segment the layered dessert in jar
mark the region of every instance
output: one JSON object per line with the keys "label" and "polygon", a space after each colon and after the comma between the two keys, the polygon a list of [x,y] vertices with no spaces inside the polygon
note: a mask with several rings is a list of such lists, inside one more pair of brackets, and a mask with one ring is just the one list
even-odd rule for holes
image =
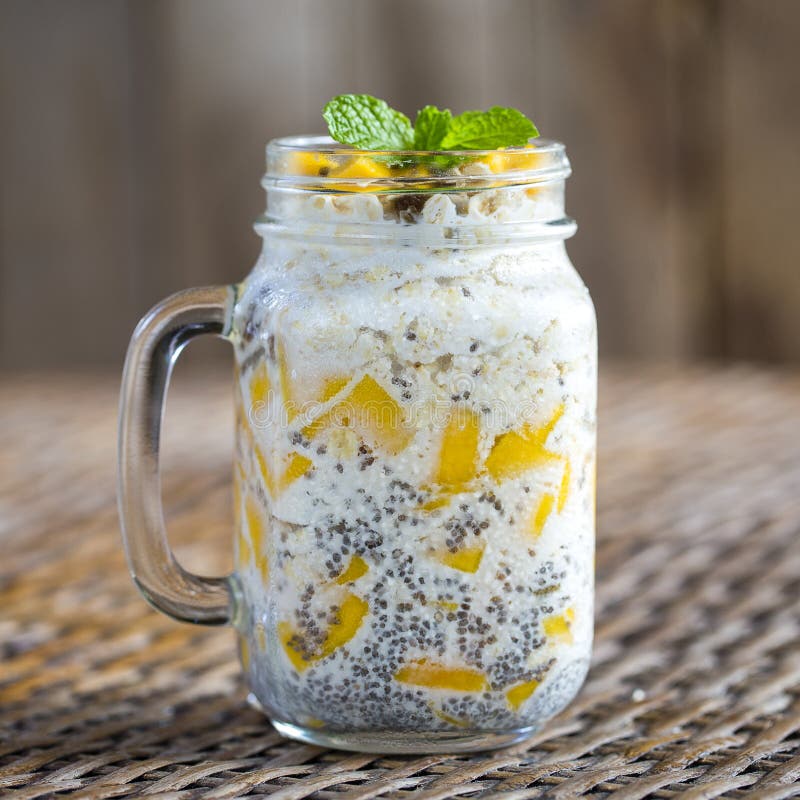
{"label": "layered dessert in jar", "polygon": [[271,144],[264,248],[257,265],[240,288],[233,323],[238,395],[236,460],[237,584],[241,597],[240,652],[253,694],[273,719],[308,731],[435,732],[531,730],[563,708],[577,692],[588,668],[592,635],[593,586],[596,356],[595,318],[588,292],[566,256],[563,238],[573,231],[563,215],[563,182],[569,168],[561,146],[553,143],[466,157],[389,159],[314,140]]}

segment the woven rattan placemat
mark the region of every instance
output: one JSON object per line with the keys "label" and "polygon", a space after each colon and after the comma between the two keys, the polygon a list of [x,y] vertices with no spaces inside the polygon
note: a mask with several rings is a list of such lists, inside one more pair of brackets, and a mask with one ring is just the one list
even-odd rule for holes
{"label": "woven rattan placemat", "polygon": [[[388,757],[341,753],[283,741],[243,699],[231,632],[178,625],[150,610],[136,594],[124,568],[114,502],[116,379],[31,377],[0,380],[0,601],[0,726],[0,795],[9,796],[212,798],[443,798],[452,797],[545,798],[778,798],[800,796],[800,376],[738,368],[718,370],[618,367],[605,371],[601,394],[597,640],[594,664],[585,688],[569,709],[524,745],[482,756]],[[171,532],[182,558],[193,568],[217,569],[229,532],[230,414],[226,389],[180,376],[168,411],[165,484]]]}

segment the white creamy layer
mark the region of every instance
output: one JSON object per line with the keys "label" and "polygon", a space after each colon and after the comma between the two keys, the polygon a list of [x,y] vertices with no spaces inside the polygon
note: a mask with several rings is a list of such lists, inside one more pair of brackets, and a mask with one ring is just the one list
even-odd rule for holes
{"label": "white creamy layer", "polygon": [[[500,729],[535,725],[562,707],[577,691],[588,663],[592,631],[596,337],[592,305],[560,242],[462,249],[368,244],[321,244],[272,237],[237,304],[240,386],[244,407],[240,454],[242,536],[239,577],[250,614],[245,637],[251,684],[260,701],[278,718],[303,725],[320,724],[339,730],[382,727],[421,730],[473,727]],[[405,423],[400,433],[341,423],[334,415],[346,407],[357,413],[364,395],[379,399]],[[458,412],[478,433],[442,466],[448,418]],[[327,198],[318,210],[366,221],[377,219],[373,195],[358,195],[342,212]],[[449,197],[431,197],[421,212],[433,224],[450,225]],[[447,480],[460,473],[459,460],[476,460],[469,480]],[[512,442],[518,440],[532,462],[517,469]],[[513,210],[525,202],[515,193],[507,205]],[[355,562],[354,580],[339,580]],[[501,194],[491,214],[504,214]]]}

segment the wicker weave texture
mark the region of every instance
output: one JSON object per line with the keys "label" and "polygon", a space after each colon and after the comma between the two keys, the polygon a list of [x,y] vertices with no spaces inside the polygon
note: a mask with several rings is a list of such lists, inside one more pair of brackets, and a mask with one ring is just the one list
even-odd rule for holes
{"label": "wicker weave texture", "polygon": [[[616,367],[606,370],[601,386],[597,640],[593,667],[583,692],[563,714],[530,740],[507,750],[473,756],[389,757],[341,753],[284,741],[245,703],[231,631],[178,625],[150,610],[136,594],[125,569],[116,520],[114,452],[117,387],[115,379],[30,376],[3,380],[0,389],[0,599],[0,731],[0,795],[11,797],[281,798],[503,798],[758,798],[773,800],[800,795],[800,376],[742,368],[693,369]],[[217,572],[229,565],[231,412],[228,388],[180,375],[167,414],[164,487],[171,535],[185,564],[198,571]]]}

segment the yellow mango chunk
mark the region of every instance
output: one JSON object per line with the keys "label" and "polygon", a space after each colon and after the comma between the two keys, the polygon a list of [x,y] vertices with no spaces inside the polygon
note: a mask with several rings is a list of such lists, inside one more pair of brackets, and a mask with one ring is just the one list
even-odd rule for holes
{"label": "yellow mango chunk", "polygon": [[495,174],[513,170],[531,170],[541,166],[543,162],[543,154],[536,152],[533,145],[527,145],[525,150],[516,149],[512,150],[499,150],[489,154],[481,159]]}
{"label": "yellow mango chunk", "polygon": [[391,177],[392,173],[386,163],[379,161],[372,157],[368,156],[358,156],[347,162],[340,168],[334,169],[331,173],[331,177],[350,179],[359,179],[370,180]]}
{"label": "yellow mango chunk", "polygon": [[258,570],[261,575],[264,582],[266,584],[269,578],[269,563],[268,558],[266,554],[263,554],[256,559],[256,565]]}
{"label": "yellow mango chunk", "polygon": [[271,386],[269,377],[265,363],[261,362],[254,371],[251,379],[250,386],[251,401],[254,406],[257,403],[265,403],[268,398]]}
{"label": "yellow mango chunk", "polygon": [[346,377],[334,377],[326,379],[326,380],[323,386],[319,402],[326,403],[342,390],[346,386],[350,379]]}
{"label": "yellow mango chunk", "polygon": [[338,615],[338,620],[329,627],[320,657],[325,658],[344,645],[354,637],[361,625],[364,617],[368,611],[368,603],[357,595],[349,594],[342,603]]}
{"label": "yellow mango chunk", "polygon": [[450,715],[440,709],[431,706],[432,713],[438,718],[446,723],[455,727],[464,728],[470,726],[469,722]]}
{"label": "yellow mango chunk", "polygon": [[474,573],[478,570],[483,556],[484,546],[479,546],[462,548],[454,552],[448,550],[438,555],[438,560],[447,566],[465,572]]}
{"label": "yellow mango chunk", "polygon": [[248,495],[245,502],[245,515],[251,542],[255,553],[259,554],[264,552],[266,543],[266,539],[265,526],[261,511],[256,501],[252,495]]}
{"label": "yellow mango chunk", "polygon": [[426,511],[442,507],[449,503],[453,492],[447,491],[443,491],[427,500],[419,506],[420,509]]}
{"label": "yellow mango chunk", "polygon": [[290,174],[306,176],[316,176],[325,175],[338,164],[335,159],[327,155],[310,151],[298,151],[291,154],[287,163],[287,173]]}
{"label": "yellow mango chunk", "polygon": [[518,431],[512,431],[497,436],[486,462],[486,467],[491,476],[498,481],[518,476],[533,468],[558,459],[558,455],[546,449],[546,441],[565,410],[561,403],[547,422],[538,428],[533,428],[529,425],[525,425]]}
{"label": "yellow mango chunk", "polygon": [[330,411],[322,414],[307,425],[302,428],[301,432],[304,437],[310,440],[312,440],[321,432],[330,425],[332,419],[332,415]]}
{"label": "yellow mango chunk", "polygon": [[237,532],[237,565],[242,569],[249,564],[251,553],[250,543],[248,539],[244,534],[242,522],[242,489],[244,482],[243,468],[237,462],[234,472],[233,498],[234,508],[234,525]]}
{"label": "yellow mango chunk", "polygon": [[[454,414],[444,431],[442,443],[435,472],[432,481],[437,487],[426,501],[420,504],[419,508],[424,511],[430,511],[448,505],[451,501],[452,497],[468,489],[471,481],[476,477],[478,470],[478,458],[479,416],[470,411],[468,416]],[[431,490],[430,486],[423,486],[424,490]]]}
{"label": "yellow mango chunk", "polygon": [[298,412],[298,407],[294,397],[294,390],[292,378],[286,354],[285,346],[279,339],[276,346],[276,355],[283,399],[284,409],[285,409],[287,421],[290,422],[294,419]]}
{"label": "yellow mango chunk", "polygon": [[336,583],[342,585],[356,580],[368,572],[369,568],[364,559],[357,555],[352,557],[347,567],[336,579]]}
{"label": "yellow mango chunk", "polygon": [[405,414],[397,402],[371,375],[365,375],[356,385],[346,399],[353,407],[355,415],[354,428],[369,436],[380,447],[394,454],[403,449],[409,442],[411,434],[405,427]]}
{"label": "yellow mango chunk", "polygon": [[[367,374],[358,382],[348,397],[348,398],[354,405],[365,406],[371,404],[378,406],[380,411],[396,412],[397,408],[397,403],[376,380]],[[380,408],[385,403],[386,409]]]}
{"label": "yellow mango chunk", "polygon": [[361,626],[364,617],[368,612],[368,603],[354,594],[348,594],[340,606],[336,621],[327,630],[325,639],[319,651],[310,655],[305,654],[298,640],[299,636],[289,622],[279,622],[278,627],[278,637],[290,661],[297,671],[301,672],[308,668],[313,662],[326,658],[353,638]]}
{"label": "yellow mango chunk", "polygon": [[256,565],[265,582],[268,580],[269,575],[268,560],[266,552],[266,528],[262,514],[254,498],[249,494],[245,503],[245,511],[252,550],[255,557]]}
{"label": "yellow mango chunk", "polygon": [[531,523],[531,530],[535,538],[538,538],[542,533],[545,525],[552,511],[555,500],[553,494],[547,493],[542,496],[533,516]]}
{"label": "yellow mango chunk", "polygon": [[250,662],[250,648],[247,639],[243,636],[238,636],[238,647],[240,659],[243,667],[245,671],[249,670]]}
{"label": "yellow mango chunk", "polygon": [[431,605],[444,609],[448,611],[454,611],[458,610],[459,606],[458,602],[444,601],[432,601]]}
{"label": "yellow mango chunk", "polygon": [[286,488],[292,483],[304,475],[313,466],[313,462],[307,457],[295,452],[290,454],[287,467],[281,478],[279,486],[281,490]]}
{"label": "yellow mango chunk", "polygon": [[350,427],[372,444],[393,454],[403,449],[409,442],[414,433],[405,427],[405,416],[403,410],[390,394],[370,375],[365,375],[342,400],[335,404],[333,408],[303,429],[303,434],[311,440],[326,428],[332,425]]}
{"label": "yellow mango chunk", "polygon": [[512,709],[516,710],[532,695],[539,685],[539,681],[535,679],[519,684],[511,688],[506,691],[506,697],[509,704]]}
{"label": "yellow mango chunk", "polygon": [[467,667],[451,667],[436,663],[424,658],[409,663],[401,668],[395,675],[395,679],[399,682],[435,689],[445,689],[453,691],[475,692],[484,691],[490,687],[483,672]]}
{"label": "yellow mango chunk", "polygon": [[302,672],[310,666],[313,659],[306,659],[301,651],[297,646],[295,642],[296,636],[295,632],[291,624],[285,621],[279,623],[277,627],[278,637],[281,644],[287,656],[294,667],[298,672]]}
{"label": "yellow mango chunk", "polygon": [[255,446],[255,456],[264,486],[269,494],[274,496],[276,485],[275,479],[263,453],[259,447]]}
{"label": "yellow mango chunk", "polygon": [[[327,378],[324,383],[319,397],[318,402],[322,404],[326,403],[338,394],[349,383],[350,378],[342,376]],[[304,436],[309,439],[313,439],[317,434],[330,424],[333,419],[332,411],[327,412],[322,414],[307,425],[301,431]]]}
{"label": "yellow mango chunk", "polygon": [[455,408],[445,428],[433,482],[445,486],[458,486],[469,482],[475,477],[478,466],[478,445],[480,429],[480,420],[477,414]]}
{"label": "yellow mango chunk", "polygon": [[240,569],[243,569],[249,565],[252,554],[249,541],[242,530],[239,526],[237,538],[237,563]]}
{"label": "yellow mango chunk", "polygon": [[295,452],[289,454],[287,465],[279,480],[276,480],[261,449],[256,446],[255,451],[257,463],[266,489],[272,497],[276,496],[313,467],[313,462],[307,457]]}
{"label": "yellow mango chunk", "polygon": [[548,638],[568,644],[573,642],[573,638],[570,621],[574,620],[574,611],[569,609],[562,615],[555,615],[547,617],[543,621],[543,626],[545,634]]}
{"label": "yellow mango chunk", "polygon": [[564,509],[568,496],[571,478],[571,464],[569,460],[565,460],[564,468],[558,494],[557,511],[560,514]]}

